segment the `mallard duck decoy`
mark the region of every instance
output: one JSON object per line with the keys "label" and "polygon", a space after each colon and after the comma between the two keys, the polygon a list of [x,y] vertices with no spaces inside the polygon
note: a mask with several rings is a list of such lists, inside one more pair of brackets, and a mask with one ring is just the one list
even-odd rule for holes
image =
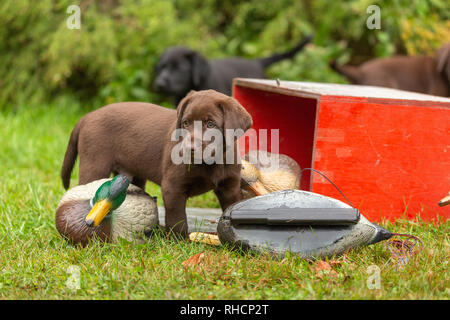
{"label": "mallard duck decoy", "polygon": [[288,156],[283,154],[275,154],[265,151],[251,151],[245,155],[241,161],[241,186],[244,198],[248,198],[273,192],[290,189],[298,189],[300,181],[300,167],[295,160]]}
{"label": "mallard duck decoy", "polygon": [[439,206],[445,206],[450,204],[450,191],[449,194],[445,197],[439,201]]}
{"label": "mallard duck decoy", "polygon": [[61,199],[56,210],[56,226],[59,233],[73,243],[78,243],[84,246],[88,244],[91,239],[96,238],[106,242],[115,242],[120,238],[141,243],[145,242],[145,236],[151,233],[154,226],[158,224],[158,212],[156,201],[142,189],[131,184],[126,176],[119,175],[112,179],[102,179],[83,185],[76,186],[68,191]]}

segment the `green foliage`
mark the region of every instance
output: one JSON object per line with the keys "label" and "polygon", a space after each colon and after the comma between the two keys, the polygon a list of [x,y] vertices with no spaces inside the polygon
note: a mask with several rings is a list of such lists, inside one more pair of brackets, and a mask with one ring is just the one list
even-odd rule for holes
{"label": "green foliage", "polygon": [[[309,0],[253,0],[249,1],[227,0],[125,0],[81,1],[81,30],[69,30],[65,24],[70,15],[66,10],[74,2],[69,0],[2,0],[0,4],[0,100],[0,110],[21,105],[43,103],[61,95],[72,95],[89,108],[116,101],[132,100],[147,101],[166,104],[167,97],[161,97],[152,91],[153,68],[160,54],[170,45],[186,45],[201,52],[209,58],[233,56],[258,57],[285,50],[298,43],[304,35],[315,33],[314,43],[292,60],[275,65],[268,71],[268,77],[302,81],[345,82],[328,67],[329,60],[337,58],[340,63],[358,63],[374,57],[389,56],[393,54],[430,54],[443,43],[450,41],[450,14],[445,0],[351,0],[347,1]],[[367,6],[377,4],[381,10],[381,30],[369,30],[366,26]]]}

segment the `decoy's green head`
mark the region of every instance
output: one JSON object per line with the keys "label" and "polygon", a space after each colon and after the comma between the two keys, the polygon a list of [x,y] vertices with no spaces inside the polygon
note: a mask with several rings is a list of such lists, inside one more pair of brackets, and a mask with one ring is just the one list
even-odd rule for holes
{"label": "decoy's green head", "polygon": [[124,201],[126,197],[126,192],[130,182],[126,176],[122,175],[117,175],[117,176],[101,185],[96,192],[95,196],[93,197],[92,202],[93,207],[89,213],[86,217],[85,221],[88,226],[94,227],[98,226],[105,217],[111,212],[118,208]]}

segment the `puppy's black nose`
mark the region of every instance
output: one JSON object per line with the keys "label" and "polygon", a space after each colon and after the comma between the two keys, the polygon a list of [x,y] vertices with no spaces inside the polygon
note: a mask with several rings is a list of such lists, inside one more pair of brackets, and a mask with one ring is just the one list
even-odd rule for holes
{"label": "puppy's black nose", "polygon": [[159,91],[164,91],[166,89],[167,85],[167,81],[165,79],[157,78],[155,82],[155,89]]}

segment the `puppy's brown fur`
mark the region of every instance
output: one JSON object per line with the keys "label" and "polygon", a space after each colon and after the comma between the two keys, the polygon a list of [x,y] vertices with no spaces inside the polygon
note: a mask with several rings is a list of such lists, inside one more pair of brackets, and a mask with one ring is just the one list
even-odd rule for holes
{"label": "puppy's brown fur", "polygon": [[[79,184],[84,184],[99,179],[109,177],[111,173],[120,173],[132,178],[132,183],[144,189],[147,179],[161,185],[166,214],[166,228],[185,235],[187,231],[186,214],[185,210],[187,198],[213,190],[217,196],[223,210],[241,199],[240,184],[240,163],[230,164],[174,164],[171,159],[172,148],[179,142],[171,140],[171,135],[176,128],[182,128],[192,132],[192,128],[186,124],[202,120],[204,130],[207,122],[212,121],[219,130],[230,129],[241,129],[245,131],[252,126],[252,118],[235,99],[211,90],[206,91],[191,92],[181,101],[177,111],[147,103],[133,102],[118,103],[105,106],[86,115],[77,123],[71,135],[62,168],[62,180],[66,190],[70,183],[70,176],[78,154],[80,159]],[[236,155],[237,151],[235,139],[232,147]]]}
{"label": "puppy's brown fur", "polygon": [[347,78],[351,83],[362,85],[369,85],[387,87],[416,92],[446,97],[450,96],[450,43],[439,49],[434,57],[426,56],[398,56],[387,58],[370,60],[359,66],[344,65],[340,66],[333,62],[330,64],[332,68]]}

